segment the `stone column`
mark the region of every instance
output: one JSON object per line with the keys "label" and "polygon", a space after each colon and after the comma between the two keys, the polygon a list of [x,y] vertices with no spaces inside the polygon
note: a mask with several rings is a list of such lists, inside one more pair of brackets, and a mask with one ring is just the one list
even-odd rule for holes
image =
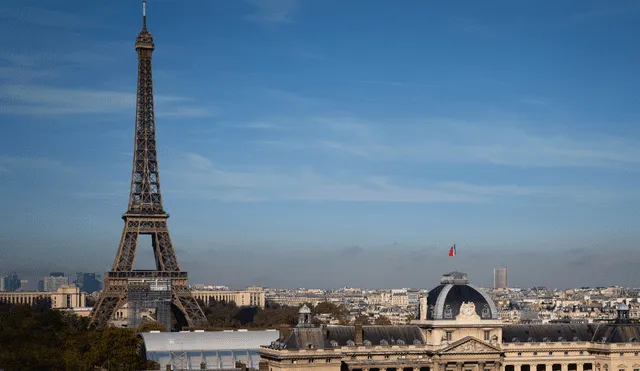
{"label": "stone column", "polygon": [[584,364],[582,363],[577,363],[577,371],[584,371]]}
{"label": "stone column", "polygon": [[483,361],[479,361],[477,365],[477,371],[484,371],[485,369],[485,362]]}
{"label": "stone column", "polygon": [[500,371],[501,369],[501,362],[495,362],[493,367],[494,371]]}
{"label": "stone column", "polygon": [[456,365],[456,370],[458,371],[462,371],[463,367],[463,362],[457,362]]}
{"label": "stone column", "polygon": [[561,371],[568,371],[568,364],[566,363],[562,363],[561,366]]}

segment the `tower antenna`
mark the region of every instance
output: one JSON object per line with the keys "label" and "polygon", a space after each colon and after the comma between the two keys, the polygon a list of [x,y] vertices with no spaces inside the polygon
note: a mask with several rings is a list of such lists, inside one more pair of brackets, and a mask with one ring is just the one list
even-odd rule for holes
{"label": "tower antenna", "polygon": [[146,0],[143,0],[142,3],[143,22],[143,29],[146,29]]}

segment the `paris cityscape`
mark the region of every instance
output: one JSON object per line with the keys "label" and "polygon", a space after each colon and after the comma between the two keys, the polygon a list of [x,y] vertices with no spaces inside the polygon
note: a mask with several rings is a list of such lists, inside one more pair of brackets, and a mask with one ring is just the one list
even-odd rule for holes
{"label": "paris cityscape", "polygon": [[633,1],[441,3],[432,2],[259,0],[209,1],[142,0],[90,3],[71,0],[63,5],[33,0],[0,7],[0,23],[6,31],[0,53],[0,217],[0,370],[132,370],[539,371],[640,371],[640,263],[638,249],[640,144],[637,121],[640,4]]}

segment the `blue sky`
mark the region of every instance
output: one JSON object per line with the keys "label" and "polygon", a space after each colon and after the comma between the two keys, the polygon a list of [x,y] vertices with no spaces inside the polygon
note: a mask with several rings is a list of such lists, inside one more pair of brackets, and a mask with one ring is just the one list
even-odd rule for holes
{"label": "blue sky", "polygon": [[[487,2],[280,0],[258,1],[224,0],[148,1],[148,28],[155,38],[154,84],[162,189],[178,259],[193,281],[227,285],[431,287],[448,268],[468,271],[474,282],[489,285],[493,266],[508,265],[513,285],[640,284],[637,280],[640,167],[639,117],[640,5],[634,1],[499,1]],[[6,2],[0,10],[0,245],[3,256],[0,272],[16,269],[34,277],[46,271],[108,270],[115,257],[128,197],[131,166],[137,62],[133,44],[141,23],[141,4],[136,1],[33,1]],[[150,246],[139,247],[139,268],[150,267]],[[453,242],[460,248],[455,260],[444,256]]]}

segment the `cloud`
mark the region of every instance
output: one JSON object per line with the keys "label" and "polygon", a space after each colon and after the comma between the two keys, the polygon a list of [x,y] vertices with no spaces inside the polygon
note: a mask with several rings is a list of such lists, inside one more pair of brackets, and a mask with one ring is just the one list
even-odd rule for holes
{"label": "cloud", "polygon": [[562,199],[577,202],[587,202],[610,201],[638,197],[637,191],[616,192],[580,187],[529,187],[513,185],[483,185],[460,182],[435,181],[417,186],[407,186],[395,183],[387,176],[373,176],[365,177],[343,176],[339,177],[322,174],[308,168],[301,168],[285,172],[274,170],[229,170],[218,167],[208,158],[196,153],[187,153],[170,164],[165,174],[175,183],[171,191],[181,197],[239,202],[274,201],[325,201],[403,203],[484,203],[507,197],[549,199]]}
{"label": "cloud", "polygon": [[[4,85],[0,91],[0,113],[22,115],[62,115],[85,114],[102,114],[124,112],[129,112],[135,109],[135,103],[136,97],[135,93],[117,91],[51,87],[31,85]],[[185,97],[156,95],[154,99],[155,103],[163,108],[158,111],[159,115],[182,117],[199,117],[206,116],[212,113],[209,109],[198,107],[188,107],[192,100]]]}
{"label": "cloud", "polygon": [[70,28],[74,29],[79,28],[92,28],[97,27],[97,23],[93,20],[70,13],[42,8],[25,6],[14,8],[4,7],[0,8],[0,19],[11,19],[30,24],[45,27]]}
{"label": "cloud", "polygon": [[369,80],[361,80],[360,83],[367,84],[382,85],[398,87],[409,87],[430,88],[434,88],[438,86],[434,84],[422,84],[412,83],[393,81],[370,80]]}
{"label": "cloud", "polygon": [[[534,133],[517,124],[499,124],[488,122],[463,122],[447,120],[423,120],[411,122],[399,120],[392,122],[372,122],[350,117],[313,117],[298,119],[296,125],[283,124],[288,131],[287,139],[266,141],[262,144],[294,149],[306,148],[361,157],[378,162],[483,164],[528,168],[597,168],[640,171],[640,147],[637,142],[624,137],[582,133],[580,137],[556,134],[540,134]],[[296,131],[307,135],[295,136]]]}
{"label": "cloud", "polygon": [[568,17],[569,24],[576,24],[583,23],[609,17],[614,17],[627,14],[636,13],[640,11],[640,6],[636,3],[628,5],[620,5],[612,6],[604,8],[589,10],[590,11],[579,12],[572,14]]}
{"label": "cloud", "polygon": [[33,157],[11,156],[0,156],[0,171],[8,172],[14,170],[28,169],[35,170],[67,171],[71,171],[73,169],[57,160],[44,157]]}
{"label": "cloud", "polygon": [[245,16],[245,20],[255,23],[262,24],[288,24],[294,22],[293,17],[299,5],[298,0],[271,0],[267,1],[253,0],[246,1],[254,8],[255,11]]}

